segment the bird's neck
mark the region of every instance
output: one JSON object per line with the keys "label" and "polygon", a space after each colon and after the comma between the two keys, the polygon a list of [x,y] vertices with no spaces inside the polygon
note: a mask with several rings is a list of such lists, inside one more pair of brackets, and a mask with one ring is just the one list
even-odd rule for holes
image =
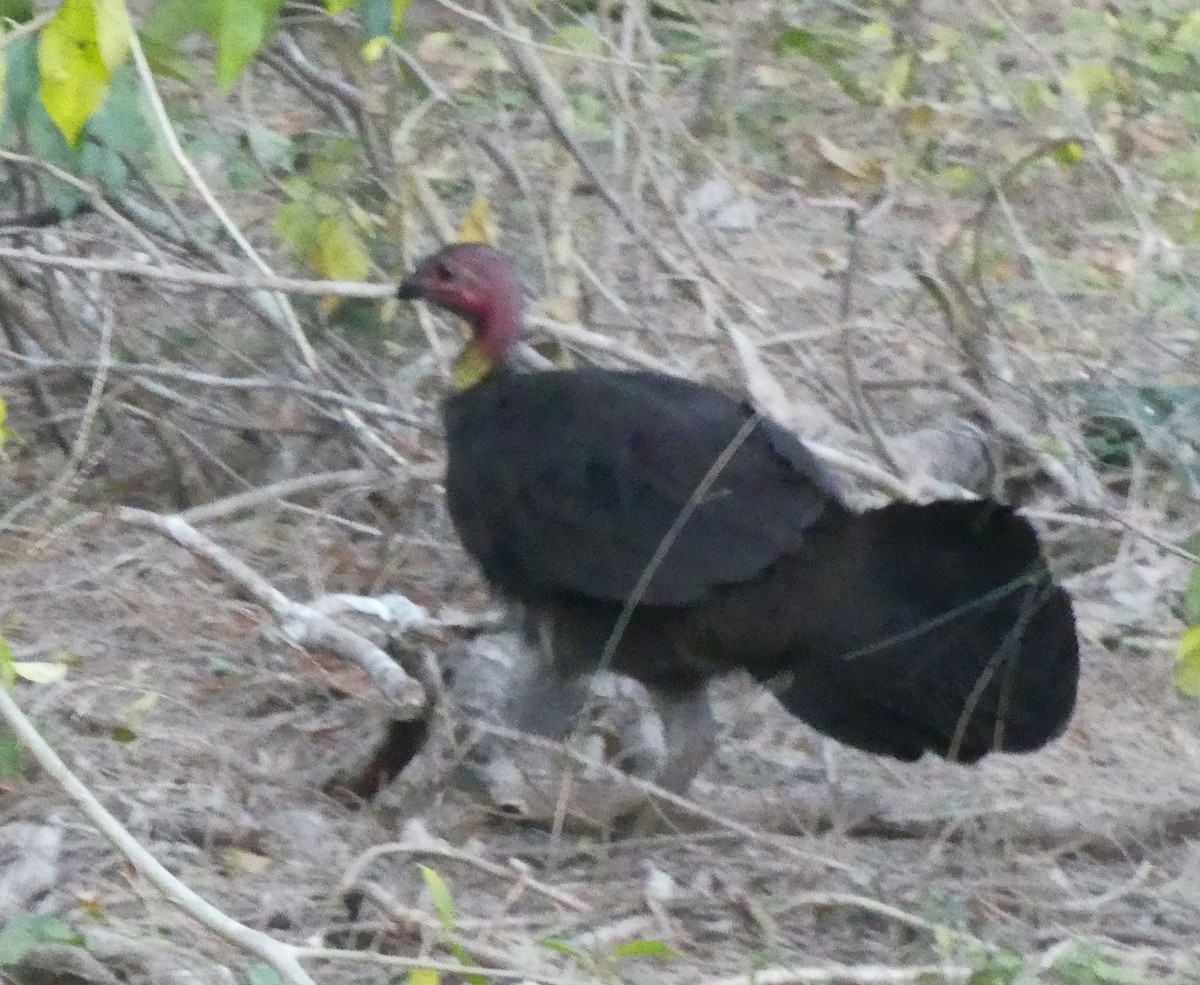
{"label": "bird's neck", "polygon": [[506,292],[497,294],[487,312],[477,319],[473,327],[476,341],[480,349],[493,366],[501,366],[506,363],[521,331],[523,320],[523,305],[519,292]]}

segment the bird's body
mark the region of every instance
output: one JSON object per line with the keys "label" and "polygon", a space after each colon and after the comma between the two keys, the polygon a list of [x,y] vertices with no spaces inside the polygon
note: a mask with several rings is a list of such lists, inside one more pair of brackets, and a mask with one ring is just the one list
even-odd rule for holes
{"label": "bird's body", "polygon": [[[1030,751],[1061,733],[1074,709],[1079,657],[1070,600],[1051,578],[1032,527],[1009,508],[988,500],[894,505],[860,514],[845,507],[834,481],[798,438],[742,403],[703,385],[656,373],[587,369],[520,374],[502,368],[445,403],[448,508],[460,538],[494,588],[524,606],[559,675],[568,678],[597,669],[605,655],[609,669],[638,678],[663,697],[686,703],[714,676],[743,669],[760,681],[781,681],[780,699],[791,712],[833,739],[876,753],[912,760],[929,751],[968,763],[993,750]],[[422,296],[473,319],[477,339],[501,354],[516,333],[511,275],[496,254],[484,247],[451,247],[422,264],[401,295]],[[479,304],[457,304],[451,289],[466,278]],[[493,309],[482,286],[492,277],[501,302]]]}

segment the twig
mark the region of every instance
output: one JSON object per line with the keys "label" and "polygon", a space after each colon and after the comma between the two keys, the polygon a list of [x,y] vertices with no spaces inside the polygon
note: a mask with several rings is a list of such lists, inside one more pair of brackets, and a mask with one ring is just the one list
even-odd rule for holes
{"label": "twig", "polygon": [[947,982],[965,982],[971,979],[975,969],[959,965],[933,965],[906,967],[892,967],[880,965],[829,965],[801,968],[778,967],[760,970],[744,975],[701,982],[700,985],[906,985],[910,983]]}
{"label": "twig", "polygon": [[502,37],[515,45],[520,45],[561,57],[602,64],[617,65],[628,68],[644,69],[651,67],[644,63],[627,63],[622,59],[537,42],[521,33],[508,18],[503,18],[503,25],[474,10],[466,8],[449,0],[435,0],[439,5],[461,17],[479,24],[498,36]]}
{"label": "twig", "polygon": [[281,502],[287,498],[303,493],[332,488],[344,488],[368,483],[379,478],[380,473],[372,469],[343,470],[296,477],[263,487],[258,487],[189,509],[178,516],[189,523],[203,523],[226,517],[234,513],[253,508],[267,502]]}
{"label": "twig", "polygon": [[[232,377],[174,366],[165,366],[148,363],[129,363],[115,362],[107,365],[108,374],[133,377],[143,376],[180,381],[211,389],[230,389],[244,391],[281,391],[308,397],[314,400],[352,409],[384,419],[397,421],[421,429],[429,428],[429,423],[383,403],[347,396],[339,392],[296,381],[267,377]],[[48,371],[79,373],[95,372],[100,364],[96,361],[55,359],[29,356],[16,352],[4,354],[30,368],[29,372],[0,374],[0,380],[37,377]]]}
{"label": "twig", "polygon": [[757,830],[752,827],[720,814],[652,782],[632,775],[611,764],[597,760],[560,742],[495,723],[480,721],[474,725],[482,733],[517,742],[565,757],[592,773],[599,771],[623,784],[639,791],[654,800],[671,805],[687,815],[697,817],[755,843],[766,845],[792,858],[816,864],[860,878],[864,872],[840,860],[799,849],[785,840]]}
{"label": "twig", "polygon": [[0,258],[53,268],[100,272],[185,285],[201,286],[233,291],[263,291],[318,296],[334,296],[373,300],[382,300],[394,296],[395,285],[380,285],[356,282],[287,278],[266,274],[259,276],[234,275],[175,267],[146,265],[132,261],[64,256],[11,247],[0,247]]}
{"label": "twig", "polygon": [[498,979],[524,981],[534,980],[540,985],[594,985],[595,979],[539,973],[533,974],[528,970],[465,965],[456,962],[424,958],[413,958],[360,950],[346,950],[317,947],[295,947],[296,957],[316,961],[371,965],[384,968],[411,969],[426,969],[454,976],[455,980],[461,980],[466,976],[478,976],[484,979]]}
{"label": "twig", "polygon": [[176,878],[139,843],[96,798],[62,761],[20,709],[7,690],[0,688],[0,716],[41,767],[65,792],[94,826],[132,866],[135,870],[180,909],[211,931],[267,962],[288,982],[294,985],[316,985],[298,962],[299,949],[277,940],[235,920],[208,902]]}
{"label": "twig", "polygon": [[[185,174],[227,233],[264,276],[271,276],[272,271],[233,221],[182,148],[166,110],[136,32],[130,32],[130,51],[151,110],[175,162]],[[287,329],[310,371],[315,371],[318,365],[317,355],[304,335],[294,310],[284,294],[276,292],[275,297]]]}
{"label": "twig", "polygon": [[1093,502],[1086,502],[1092,497],[1085,497],[1081,485],[1062,462],[1038,446],[1038,444],[1016,420],[964,379],[947,374],[946,385],[982,413],[1001,434],[1021,447],[1034,458],[1049,477],[1056,482],[1070,502],[1083,502],[1087,505],[1099,505]]}
{"label": "twig", "polygon": [[366,872],[378,859],[397,854],[436,856],[465,863],[502,879],[517,877],[521,884],[573,910],[582,911],[589,909],[588,904],[574,895],[532,877],[527,872],[487,860],[432,836],[422,830],[414,836],[412,823],[405,828],[407,840],[373,846],[358,857],[342,879],[340,891],[344,893],[360,881]]}
{"label": "twig", "polygon": [[425,707],[424,691],[419,682],[409,676],[381,649],[361,635],[337,624],[311,607],[291,600],[250,567],[227,550],[203,535],[179,515],[167,516],[125,506],[116,512],[119,519],[132,525],[155,531],[172,539],[196,556],[215,565],[224,577],[241,588],[273,614],[288,639],[297,645],[324,648],[357,665],[366,672],[393,707],[391,714],[396,720],[405,721],[417,718]]}
{"label": "twig", "polygon": [[[877,455],[894,474],[902,474],[902,470],[890,450],[875,414],[864,394],[855,356],[855,328],[851,321],[854,287],[860,266],[862,229],[870,223],[871,215],[862,218],[856,205],[847,210],[846,221],[849,241],[837,316],[843,333],[841,351],[848,396],[858,424],[867,434]],[[876,213],[888,199],[885,192],[871,212]]]}
{"label": "twig", "polygon": [[528,316],[525,320],[528,326],[543,330],[560,342],[601,352],[615,356],[630,364],[668,374],[677,372],[674,367],[650,355],[623,343],[616,339],[598,333],[577,324],[567,324],[539,316]]}
{"label": "twig", "polygon": [[152,255],[160,262],[165,262],[166,258],[155,242],[133,223],[118,212],[106,199],[98,188],[47,161],[32,157],[7,151],[0,151],[0,160],[23,166],[42,170],[59,181],[86,195],[94,208],[125,232],[141,248]]}

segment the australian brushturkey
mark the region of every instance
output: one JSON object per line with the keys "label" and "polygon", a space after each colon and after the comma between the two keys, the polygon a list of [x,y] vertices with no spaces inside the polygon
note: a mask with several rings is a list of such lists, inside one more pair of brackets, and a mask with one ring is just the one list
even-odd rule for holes
{"label": "australian brushturkey", "polygon": [[898,503],[860,514],[845,507],[834,480],[799,439],[737,399],[679,377],[595,368],[519,373],[506,360],[521,329],[523,304],[519,283],[505,258],[485,245],[454,245],[426,259],[399,288],[400,298],[419,298],[462,316],[494,368],[482,381],[445,401],[447,502],[456,531],[492,586],[528,611],[533,635],[550,650],[554,674],[566,679],[595,670],[616,629],[609,669],[637,678],[668,700],[685,706],[712,677],[741,669],[761,681],[773,681],[786,708],[825,735],[864,750],[912,761],[928,751],[969,764],[992,750],[1028,753],[1062,733],[1074,707],[1080,665],[1071,602],[1050,576],[1033,527],[1009,507],[991,500]]}

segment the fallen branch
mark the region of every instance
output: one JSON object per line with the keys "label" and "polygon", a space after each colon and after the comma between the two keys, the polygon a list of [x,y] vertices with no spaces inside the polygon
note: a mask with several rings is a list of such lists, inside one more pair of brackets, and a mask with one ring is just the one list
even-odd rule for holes
{"label": "fallen branch", "polygon": [[118,518],[126,523],[155,531],[170,538],[196,556],[216,566],[223,576],[271,611],[288,639],[299,646],[324,648],[357,665],[368,674],[392,707],[391,715],[397,720],[408,721],[417,718],[426,706],[424,690],[419,682],[405,673],[383,650],[364,637],[340,625],[312,607],[291,600],[264,578],[227,550],[206,537],[179,515],[166,516],[144,510],[126,507],[117,511]]}
{"label": "fallen branch", "polygon": [[770,968],[742,975],[707,982],[702,985],[897,985],[930,982],[967,982],[974,972],[970,967],[947,965],[929,965],[909,967],[892,967],[880,965],[828,965],[802,968]]}
{"label": "fallen branch", "polygon": [[134,838],[67,767],[20,709],[7,690],[0,688],[0,717],[42,768],[75,803],[86,817],[138,873],[185,913],[210,930],[270,964],[284,980],[292,985],[316,985],[300,965],[295,948],[234,920],[177,879]]}

